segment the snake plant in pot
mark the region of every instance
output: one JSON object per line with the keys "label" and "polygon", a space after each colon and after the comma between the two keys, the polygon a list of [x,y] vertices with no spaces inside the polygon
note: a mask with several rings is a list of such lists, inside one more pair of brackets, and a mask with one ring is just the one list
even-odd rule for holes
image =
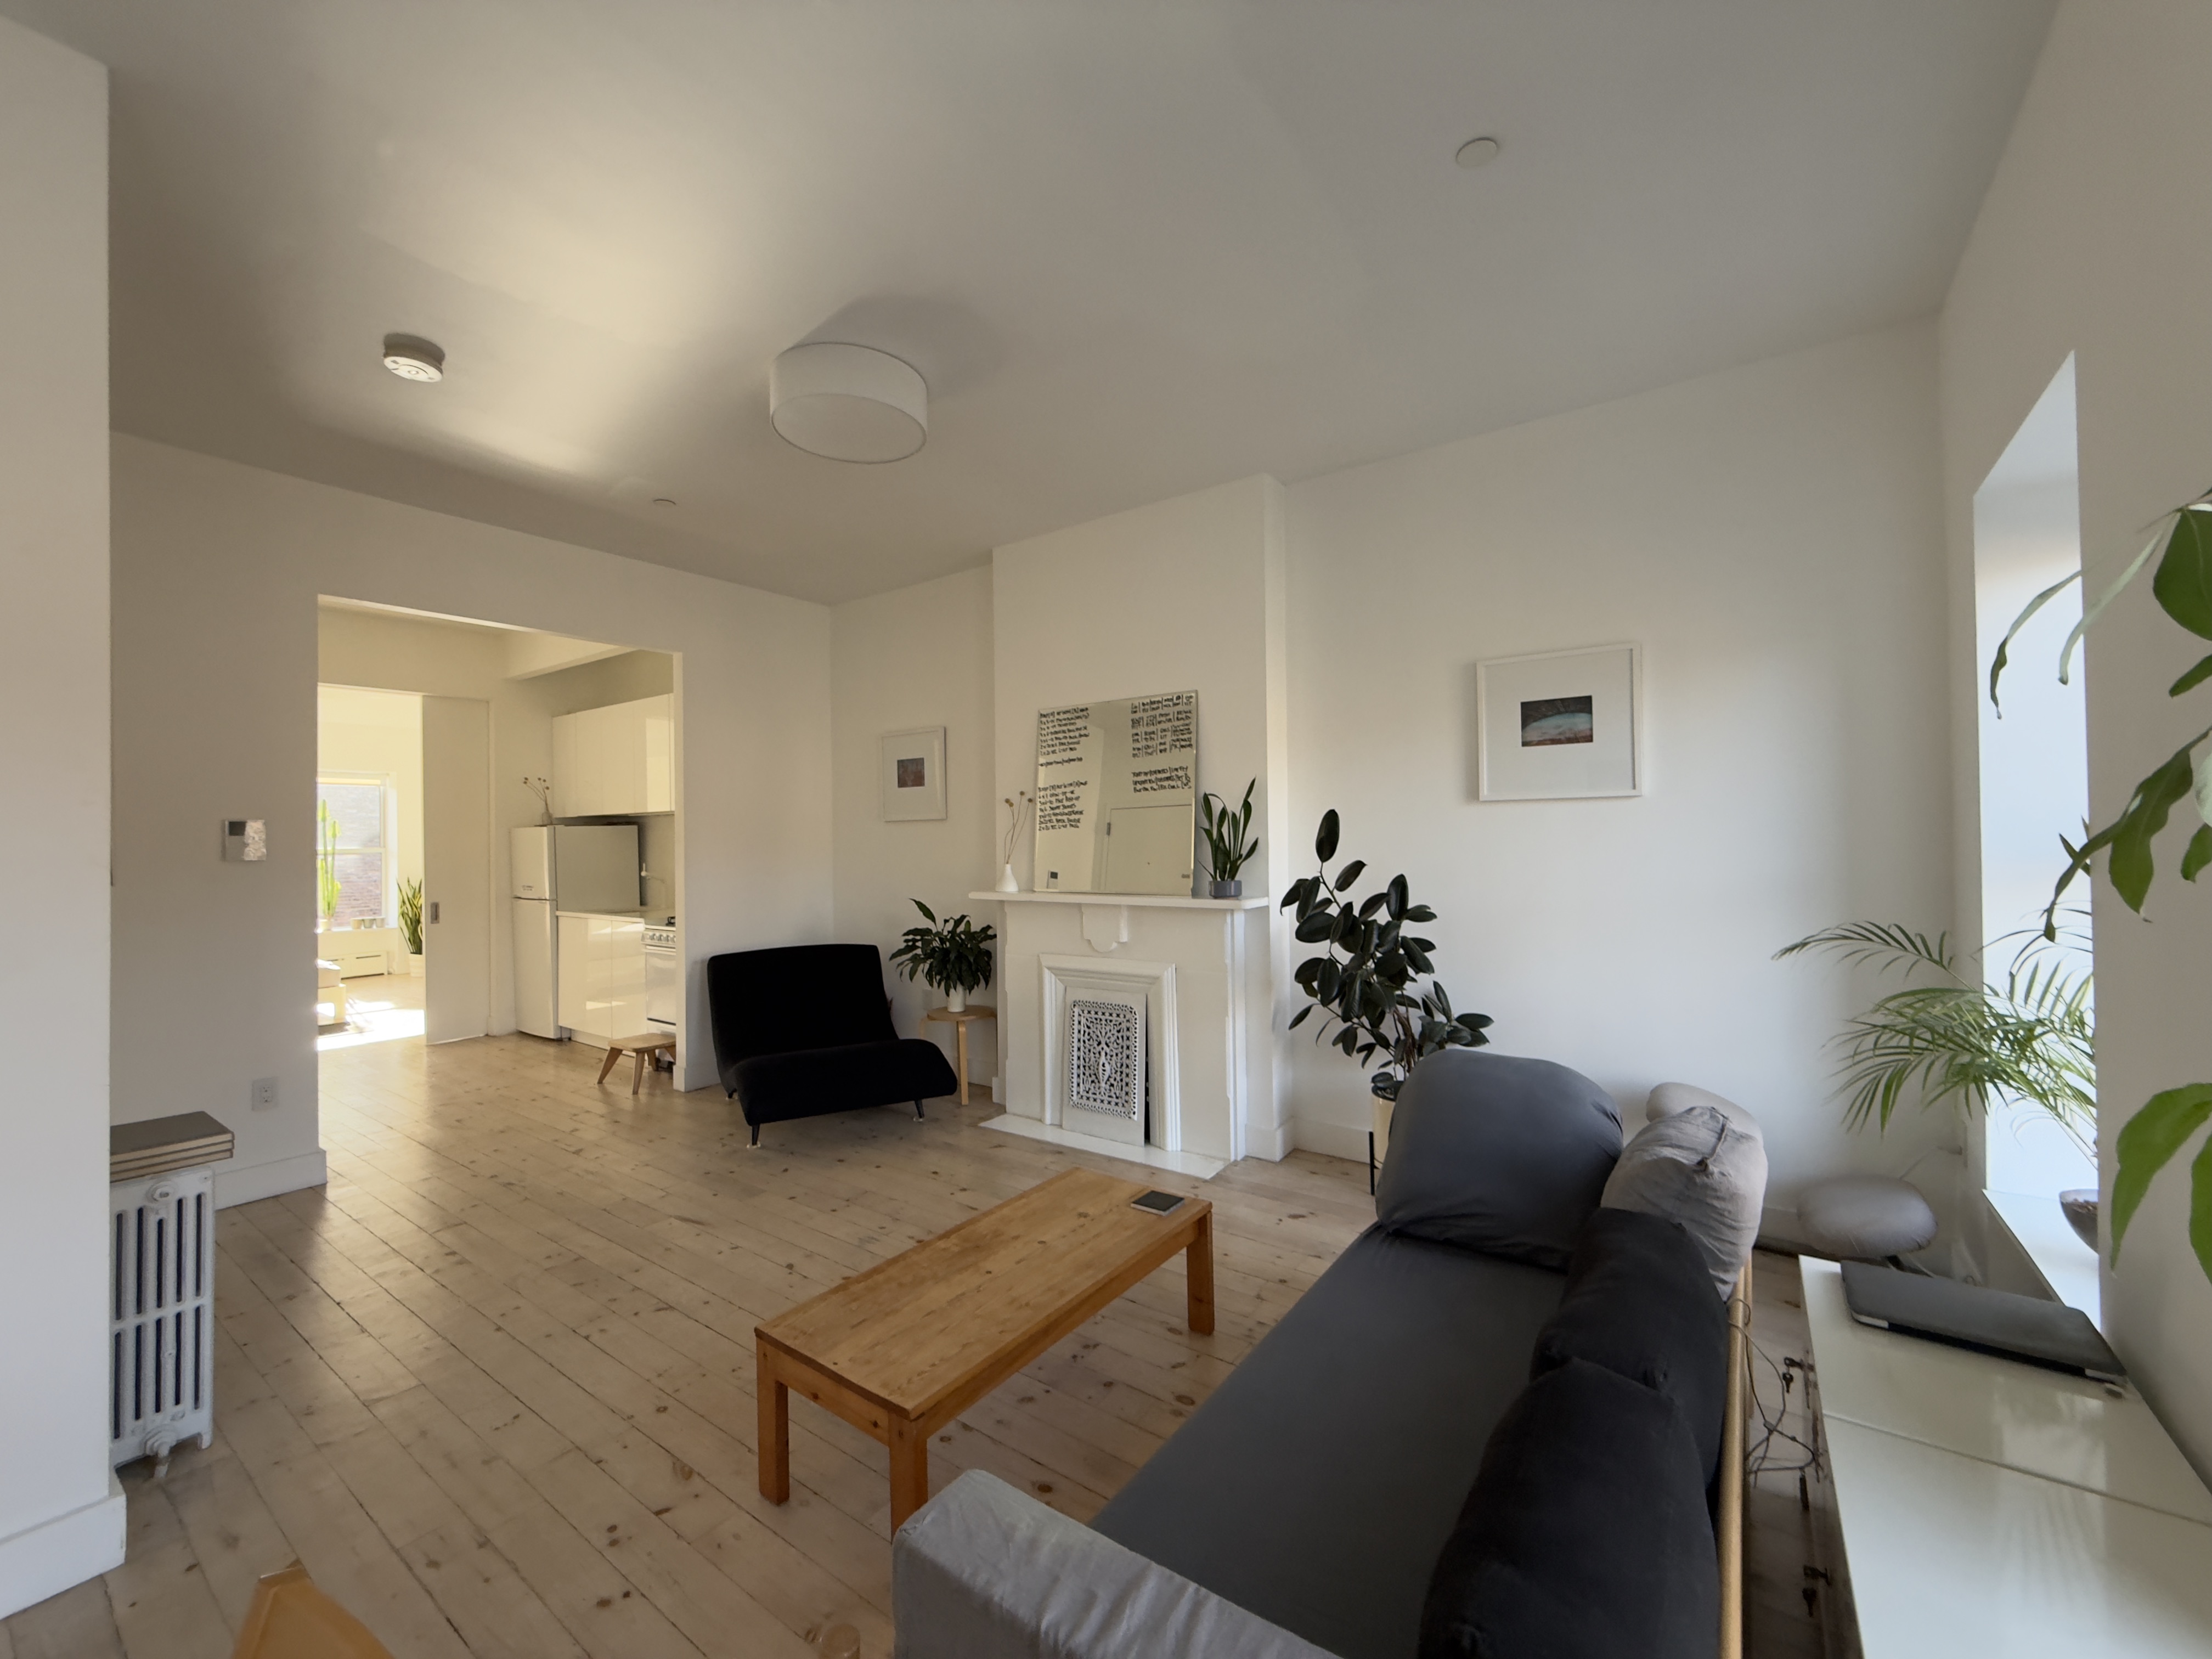
{"label": "snake plant in pot", "polygon": [[890,963],[911,981],[917,979],[948,994],[947,1008],[955,1012],[964,1011],[967,994],[991,982],[995,930],[988,925],[977,928],[964,914],[939,921],[930,908],[918,899],[909,901],[931,925],[908,928],[903,934],[902,945],[890,955]]}
{"label": "snake plant in pot", "polygon": [[1241,869],[1257,854],[1258,842],[1249,835],[1253,811],[1253,799],[1256,779],[1249,782],[1239,808],[1232,811],[1222,799],[1209,793],[1200,797],[1200,808],[1201,820],[1200,833],[1206,846],[1211,876],[1209,895],[1217,899],[1242,897]]}
{"label": "snake plant in pot", "polygon": [[1448,1047],[1486,1045],[1490,1016],[1455,1012],[1446,989],[1434,975],[1434,942],[1406,931],[1437,919],[1433,908],[1413,902],[1403,873],[1355,904],[1348,895],[1366,871],[1364,860],[1352,860],[1331,876],[1328,866],[1337,853],[1340,817],[1333,808],[1323,814],[1316,839],[1318,872],[1292,883],[1279,908],[1296,910],[1295,939],[1323,949],[1298,965],[1294,978],[1310,1000],[1288,1023],[1293,1030],[1318,1010],[1322,1020],[1316,1041],[1327,1042],[1364,1066],[1380,1055],[1384,1062],[1369,1079],[1371,1093],[1390,1102],[1417,1060]]}

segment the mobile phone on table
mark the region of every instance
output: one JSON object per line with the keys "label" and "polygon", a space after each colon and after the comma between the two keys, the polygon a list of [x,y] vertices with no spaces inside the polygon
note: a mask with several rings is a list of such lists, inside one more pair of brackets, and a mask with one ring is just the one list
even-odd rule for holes
{"label": "mobile phone on table", "polygon": [[1133,1206],[1158,1214],[1169,1213],[1186,1201],[1183,1196],[1158,1190],[1151,1190],[1131,1200]]}

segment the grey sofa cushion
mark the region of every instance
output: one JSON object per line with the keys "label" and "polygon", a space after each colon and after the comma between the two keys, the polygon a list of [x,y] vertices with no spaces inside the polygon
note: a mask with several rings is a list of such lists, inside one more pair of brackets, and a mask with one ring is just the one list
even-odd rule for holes
{"label": "grey sofa cushion", "polygon": [[1725,1304],[1711,1293],[1709,1270],[1702,1252],[1680,1224],[1662,1217],[1620,1208],[1600,1208],[1584,1226],[1571,1262],[1565,1298],[1537,1338],[1531,1364],[1532,1378],[1581,1358],[1650,1388],[1674,1404],[1692,1437],[1707,1480],[1718,1469],[1726,1410],[1728,1372],[1728,1321]]}
{"label": "grey sofa cushion", "polygon": [[1389,1146],[1376,1190],[1377,1218],[1390,1230],[1555,1269],[1565,1268],[1580,1227],[1596,1206],[1621,1145],[1621,1125],[1614,1102],[1590,1079],[1551,1061],[1447,1048],[1421,1060],[1402,1085],[1393,1112]]}
{"label": "grey sofa cushion", "polygon": [[1742,1121],[1756,1129],[1756,1121],[1749,1112],[1723,1097],[1698,1086],[1676,1082],[1665,1082],[1653,1086],[1646,1097],[1646,1121],[1651,1122],[1698,1105],[1713,1107],[1734,1120]]}
{"label": "grey sofa cushion", "polygon": [[1729,1294],[1757,1239],[1768,1170],[1763,1139],[1748,1116],[1730,1117],[1712,1105],[1695,1105],[1647,1124],[1626,1146],[1602,1192],[1604,1206],[1659,1215],[1680,1223],[1699,1246],[1722,1297]]}
{"label": "grey sofa cushion", "polygon": [[1096,1530],[1344,1659],[1412,1659],[1431,1569],[1452,1528],[1492,1429],[1524,1384],[1536,1332],[1557,1306],[1565,1280],[1559,1273],[1377,1229],[1358,1238],[1093,1521]]}
{"label": "grey sofa cushion", "polygon": [[1705,1482],[1689,1434],[1667,1399],[1601,1366],[1576,1359],[1534,1381],[1492,1436],[1459,1525],[1439,1556],[1421,1626],[1419,1659],[1712,1659],[1720,1626],[1717,1551],[1705,1507]]}
{"label": "grey sofa cushion", "polygon": [[970,1470],[948,1486],[902,1527],[893,1540],[892,1565],[896,1659],[1125,1659],[1139,1654],[1166,1659],[1330,1659],[1323,1651],[1037,1502],[985,1472]]}

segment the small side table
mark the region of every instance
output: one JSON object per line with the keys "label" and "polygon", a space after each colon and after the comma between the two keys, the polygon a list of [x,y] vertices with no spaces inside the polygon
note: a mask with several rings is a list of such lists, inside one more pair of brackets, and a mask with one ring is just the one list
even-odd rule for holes
{"label": "small side table", "polygon": [[976,1019],[995,1019],[995,1007],[979,1005],[970,1005],[963,1010],[954,1011],[947,1007],[933,1008],[927,1012],[925,1018],[927,1022],[949,1022],[956,1026],[957,1073],[958,1082],[958,1104],[969,1104],[969,1046],[968,1026]]}

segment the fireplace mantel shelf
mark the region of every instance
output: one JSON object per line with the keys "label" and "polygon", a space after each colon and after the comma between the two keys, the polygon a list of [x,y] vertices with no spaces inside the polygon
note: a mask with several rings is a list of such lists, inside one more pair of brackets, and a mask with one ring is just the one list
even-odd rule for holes
{"label": "fireplace mantel shelf", "polygon": [[1266,908],[1271,902],[1266,895],[1249,895],[1241,898],[1220,900],[1159,895],[1026,890],[1009,893],[993,890],[969,892],[970,900],[1107,907],[1176,908],[1226,913]]}

